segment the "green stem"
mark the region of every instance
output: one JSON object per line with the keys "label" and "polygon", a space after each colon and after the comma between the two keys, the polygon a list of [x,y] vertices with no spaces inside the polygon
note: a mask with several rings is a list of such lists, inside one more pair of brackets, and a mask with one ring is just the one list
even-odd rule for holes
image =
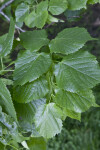
{"label": "green stem", "polygon": [[1,64],[2,70],[4,66],[3,65],[3,60],[1,56]]}
{"label": "green stem", "polygon": [[8,146],[9,146],[17,150],[19,150],[17,148],[12,145],[8,144]]}
{"label": "green stem", "polygon": [[3,72],[13,72],[15,70],[0,70]]}

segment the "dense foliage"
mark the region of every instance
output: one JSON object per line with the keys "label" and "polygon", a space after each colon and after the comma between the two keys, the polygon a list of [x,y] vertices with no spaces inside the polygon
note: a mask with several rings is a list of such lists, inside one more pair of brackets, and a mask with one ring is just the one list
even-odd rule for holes
{"label": "dense foliage", "polygon": [[[81,113],[86,111],[91,107],[97,107],[99,106],[95,103],[95,99],[91,89],[99,83],[100,83],[100,68],[97,61],[95,56],[86,51],[82,50],[82,48],[87,41],[98,40],[91,37],[85,28],[75,27],[71,28],[67,28],[60,32],[54,39],[50,39],[46,29],[55,23],[60,22],[64,23],[66,21],[64,19],[60,19],[60,15],[63,15],[66,10],[72,11],[79,10],[83,8],[86,8],[87,4],[93,4],[100,1],[87,0],[82,1],[84,2],[73,0],[47,0],[43,1],[31,0],[20,0],[14,1],[12,0],[10,4],[8,14],[10,17],[10,23],[9,32],[5,34],[0,37],[0,59],[1,57],[0,72],[1,77],[0,80],[0,143],[0,148],[9,150],[10,149],[17,149],[17,150],[26,148],[32,150],[46,150],[46,141],[62,131],[63,121],[67,116],[74,119],[81,120]],[[8,59],[9,55],[14,54],[15,50],[18,55],[17,60],[15,55],[14,62]],[[14,39],[15,29],[19,30],[18,31],[18,35],[17,33]],[[1,16],[3,13],[3,8],[0,12]],[[65,16],[70,15],[65,13]],[[25,30],[21,29],[23,26]]]}

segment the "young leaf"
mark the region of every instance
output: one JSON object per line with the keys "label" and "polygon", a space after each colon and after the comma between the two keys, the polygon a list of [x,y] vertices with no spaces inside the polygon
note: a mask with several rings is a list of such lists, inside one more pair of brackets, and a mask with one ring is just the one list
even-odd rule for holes
{"label": "young leaf", "polygon": [[16,120],[17,120],[16,115],[16,114],[12,101],[10,93],[6,87],[6,86],[0,78],[0,104],[3,105],[6,110],[10,116],[11,116]]}
{"label": "young leaf", "polygon": [[10,25],[9,32],[6,39],[3,43],[2,46],[1,55],[2,57],[6,56],[10,53],[11,49],[12,49],[14,36],[15,24],[12,18],[11,17]]}
{"label": "young leaf", "polygon": [[62,127],[62,123],[61,116],[62,118],[62,113],[59,107],[58,107],[53,103],[48,103],[50,104],[42,105],[37,109],[37,111],[35,117],[35,121],[36,127],[40,135],[47,139],[52,137],[61,132]]}
{"label": "young leaf", "polygon": [[42,28],[45,24],[47,20],[48,14],[47,7],[48,9],[48,1],[44,1],[40,2],[37,6],[37,8],[35,12],[34,10],[26,17],[25,22],[26,25],[31,28],[36,26],[38,28]]}
{"label": "young leaf", "polygon": [[68,6],[67,3],[68,5],[67,0],[50,0],[49,5],[49,11],[54,15],[58,15],[62,13],[67,9]]}
{"label": "young leaf", "polygon": [[33,31],[28,31],[24,33],[21,33],[20,36],[21,42],[22,44],[25,48],[33,51],[34,50],[38,50],[43,46],[48,44],[49,40],[47,39],[47,35],[45,30],[35,30]]}
{"label": "young leaf", "polygon": [[29,51],[25,51],[18,59],[15,64],[14,78],[15,82],[14,84],[17,85],[23,85],[28,82],[31,82],[35,80],[41,76],[48,71],[51,64],[51,59],[49,55],[44,53],[38,53]]}
{"label": "young leaf", "polygon": [[35,24],[37,28],[42,28],[45,24],[47,20],[48,16],[48,10],[47,12],[48,5],[48,1],[46,0],[47,1],[43,1],[38,4],[37,7],[36,13]]}
{"label": "young leaf", "polygon": [[31,138],[28,142],[27,140],[28,147],[29,145],[30,150],[46,150],[46,144],[45,140],[41,137],[39,138]]}
{"label": "young leaf", "polygon": [[[96,106],[95,99],[93,95],[91,90],[83,91],[75,93],[67,91],[62,90],[58,90],[54,99],[56,103],[57,104],[61,107],[62,107],[70,111],[72,111],[78,113],[84,112],[90,108],[90,107],[94,106],[94,107]],[[74,119],[74,116],[73,117]]]}
{"label": "young leaf", "polygon": [[48,86],[47,80],[43,77],[35,81],[30,83],[28,83],[22,86],[15,87],[13,91],[14,91],[14,100],[15,100],[20,103],[27,103],[33,100],[36,100],[44,97],[48,92],[49,91]]}
{"label": "young leaf", "polygon": [[100,83],[100,68],[97,61],[96,60],[95,56],[92,55],[87,52],[84,52],[80,51],[73,54],[71,54],[65,57],[62,62],[61,62],[57,65],[56,65],[55,69],[55,73],[57,85],[61,88],[72,92],[85,90],[93,87],[97,84]]}
{"label": "young leaf", "polygon": [[23,22],[26,16],[28,15],[29,11],[29,6],[24,3],[21,3],[21,4],[17,6],[15,13],[16,18],[16,22]]}
{"label": "young leaf", "polygon": [[68,7],[69,5],[68,9],[75,10],[79,10],[83,8],[86,8],[86,4],[88,0],[81,0],[83,1],[79,0],[68,0]]}
{"label": "young leaf", "polygon": [[90,40],[93,40],[85,28],[73,27],[75,28],[69,28],[65,29],[57,35],[57,37],[50,42],[49,46],[52,53],[55,52],[53,53],[57,53],[68,54],[73,53],[77,51],[84,46],[85,43]]}
{"label": "young leaf", "polygon": [[35,25],[36,13],[37,12],[33,11],[25,18],[25,23],[29,28],[33,28],[37,25]]}

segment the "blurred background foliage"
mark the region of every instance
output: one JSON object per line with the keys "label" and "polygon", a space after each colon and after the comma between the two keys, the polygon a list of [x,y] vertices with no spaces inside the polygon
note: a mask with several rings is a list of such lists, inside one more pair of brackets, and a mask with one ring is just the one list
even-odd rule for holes
{"label": "blurred background foliage", "polygon": [[[48,141],[48,150],[100,150],[100,108],[92,108],[87,112],[82,114],[82,120],[80,123],[79,121],[68,118],[64,121],[62,133],[52,139]],[[77,11],[67,11],[63,14],[59,16],[59,21],[58,25],[56,23],[48,27],[48,26],[45,27],[48,33],[48,35],[50,39],[54,38],[57,34],[59,32],[65,28],[73,27],[77,26],[81,27],[85,27],[91,35],[92,37],[97,38],[97,40],[89,42],[81,49],[87,50],[91,53],[96,56],[100,64],[100,4],[97,4],[92,6],[88,6],[87,10],[81,9],[83,10]],[[0,18],[0,36],[8,32],[9,24],[1,15]],[[5,60],[5,65],[6,65],[16,58],[16,56],[18,52],[21,47],[19,46],[14,50],[16,51],[12,51],[12,54],[8,56]],[[93,89],[93,90],[97,103],[100,104],[100,84]],[[5,13],[9,16],[11,16],[10,7],[12,6],[10,6],[5,9]],[[3,1],[4,0],[0,0],[0,5],[2,5]],[[63,19],[65,21],[64,23],[59,22]],[[17,35],[15,32],[15,37],[17,37]],[[23,27],[28,30],[25,26]],[[13,7],[12,11],[14,9],[14,5]]]}

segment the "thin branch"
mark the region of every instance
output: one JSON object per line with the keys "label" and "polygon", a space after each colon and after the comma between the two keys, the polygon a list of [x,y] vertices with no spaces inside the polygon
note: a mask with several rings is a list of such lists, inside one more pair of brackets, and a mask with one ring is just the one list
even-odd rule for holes
{"label": "thin branch", "polygon": [[0,8],[0,13],[1,13],[3,9],[4,9],[11,4],[14,0],[11,0],[7,2]]}
{"label": "thin branch", "polygon": [[[4,16],[10,23],[10,19],[4,12],[0,12],[1,15]],[[15,28],[21,31],[21,32],[25,32],[26,31],[22,29],[16,25],[15,24]]]}
{"label": "thin branch", "polygon": [[[6,21],[7,19],[10,23],[10,19],[2,10],[4,9],[11,4],[14,0],[11,0],[9,1],[3,5],[0,9],[0,14],[6,18]],[[22,29],[16,25],[15,24],[15,28],[21,31],[21,32],[25,32],[26,31]]]}

